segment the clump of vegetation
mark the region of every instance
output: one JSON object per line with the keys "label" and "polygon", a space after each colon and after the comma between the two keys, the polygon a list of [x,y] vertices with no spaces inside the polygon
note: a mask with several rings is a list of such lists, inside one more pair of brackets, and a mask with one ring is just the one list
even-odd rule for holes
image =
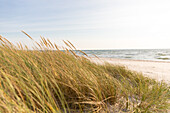
{"label": "clump of vegetation", "polygon": [[[90,62],[87,57],[77,56],[74,51],[75,48],[69,41],[64,43],[71,49],[66,49],[62,51],[54,44],[47,39],[41,37],[40,43],[34,41],[37,45],[34,50],[29,50],[27,46],[19,43],[17,47],[6,39],[1,36],[0,51],[0,111],[5,113],[16,112],[16,113],[21,112],[37,112],[56,113],[91,112],[138,112],[168,112],[169,103],[168,102],[170,97],[169,90],[169,86],[161,81],[161,83],[146,77],[139,73],[128,70],[124,67],[113,65],[107,63],[100,65]],[[32,39],[29,35],[24,32],[26,35]],[[36,49],[42,49],[40,51]]]}

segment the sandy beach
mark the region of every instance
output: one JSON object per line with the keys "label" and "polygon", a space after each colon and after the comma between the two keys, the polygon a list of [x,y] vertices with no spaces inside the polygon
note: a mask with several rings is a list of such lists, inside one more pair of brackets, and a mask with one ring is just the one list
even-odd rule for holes
{"label": "sandy beach", "polygon": [[101,59],[95,58],[91,58],[91,62],[92,60],[93,62],[101,64],[105,62],[112,63],[110,64],[122,65],[126,67],[131,70],[143,73],[143,75],[157,80],[159,81],[163,81],[162,80],[169,84],[170,84],[170,62],[156,61],[152,61],[136,60],[121,59],[107,58],[99,58]]}

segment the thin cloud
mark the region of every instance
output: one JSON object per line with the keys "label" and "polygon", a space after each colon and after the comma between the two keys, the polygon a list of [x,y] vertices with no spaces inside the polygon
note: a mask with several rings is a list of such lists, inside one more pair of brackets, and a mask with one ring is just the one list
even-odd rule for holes
{"label": "thin cloud", "polygon": [[[64,39],[70,37],[69,39],[72,40],[76,37],[77,41],[81,43],[80,48],[87,46],[84,44],[83,46],[82,42],[86,42],[90,41],[92,48],[129,48],[127,47],[136,48],[142,48],[142,45],[137,40],[147,41],[148,43],[159,42],[163,39],[166,39],[166,41],[170,41],[169,37],[170,37],[169,31],[170,27],[170,6],[170,2],[167,0],[162,1],[158,0],[144,0],[140,1],[132,0],[86,0],[84,1],[80,0],[76,0],[72,1],[68,0],[32,0],[27,1],[23,0],[17,0],[13,1],[9,0],[0,0],[0,34],[4,34],[9,38],[16,32],[15,36],[22,30],[29,31],[34,35],[47,33],[46,36],[62,37]],[[151,45],[154,48],[169,46],[164,40],[162,40],[161,44],[158,45],[154,44],[150,45],[143,44],[143,48],[151,48]],[[127,39],[132,40],[125,44],[115,44],[115,42],[126,41]],[[7,33],[11,33],[8,37]],[[102,46],[101,42],[105,43]],[[112,43],[115,45],[117,46],[113,46]],[[49,34],[52,33],[53,35]]]}

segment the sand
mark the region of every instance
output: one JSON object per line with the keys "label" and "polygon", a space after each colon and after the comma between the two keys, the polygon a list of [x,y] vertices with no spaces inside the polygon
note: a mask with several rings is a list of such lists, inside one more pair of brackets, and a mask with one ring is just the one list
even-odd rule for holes
{"label": "sand", "polygon": [[126,67],[131,70],[143,73],[143,75],[157,80],[158,81],[162,81],[162,80],[169,84],[170,84],[170,62],[158,61],[152,61],[136,60],[121,59],[107,58],[101,58],[99,59],[95,58],[91,58],[91,62],[92,60],[93,62],[101,64],[105,62],[105,61],[109,63],[118,65],[122,65]]}

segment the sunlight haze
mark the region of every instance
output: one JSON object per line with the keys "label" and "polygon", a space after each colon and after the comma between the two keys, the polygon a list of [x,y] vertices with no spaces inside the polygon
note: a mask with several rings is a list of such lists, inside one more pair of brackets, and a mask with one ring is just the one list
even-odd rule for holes
{"label": "sunlight haze", "polygon": [[68,40],[72,42],[77,48],[82,49],[137,49],[166,48],[170,48],[169,44],[170,40],[170,32],[169,34],[170,26],[170,0],[143,0],[139,1],[135,0],[73,0],[0,0],[0,35],[7,38],[14,43],[20,41],[26,44],[31,45],[31,41],[20,31],[23,30],[26,32],[36,40],[40,40],[40,35],[50,39],[51,41],[61,45],[63,44],[62,40]]}

